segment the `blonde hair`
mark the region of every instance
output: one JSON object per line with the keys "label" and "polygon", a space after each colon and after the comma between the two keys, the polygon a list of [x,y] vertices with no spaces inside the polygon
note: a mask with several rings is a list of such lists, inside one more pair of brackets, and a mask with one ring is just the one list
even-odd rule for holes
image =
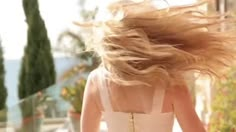
{"label": "blonde hair", "polygon": [[166,83],[170,83],[179,78],[187,71],[197,71],[203,74],[207,74],[213,76],[220,75],[222,69],[231,65],[234,57],[234,48],[232,47],[235,42],[235,38],[232,33],[220,32],[216,30],[210,30],[210,28],[218,27],[222,21],[218,17],[212,16],[212,17],[202,13],[196,8],[203,4],[199,3],[193,5],[172,7],[168,8],[158,9],[149,2],[145,1],[140,3],[130,2],[120,2],[114,3],[110,6],[110,10],[113,14],[113,18],[102,23],[98,28],[102,29],[103,36],[102,37],[101,42],[90,45],[93,49],[101,58],[102,64],[110,74],[110,79],[120,84],[127,85],[149,84],[149,80],[157,80]]}

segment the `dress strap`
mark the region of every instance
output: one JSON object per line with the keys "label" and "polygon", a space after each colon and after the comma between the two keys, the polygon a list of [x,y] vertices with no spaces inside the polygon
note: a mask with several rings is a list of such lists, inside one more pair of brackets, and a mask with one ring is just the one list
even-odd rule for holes
{"label": "dress strap", "polygon": [[152,109],[152,113],[161,113],[162,112],[163,102],[164,102],[165,90],[164,88],[156,88],[155,91],[153,99]]}
{"label": "dress strap", "polygon": [[107,84],[105,80],[106,80],[105,77],[105,71],[104,73],[102,69],[99,69],[99,74],[98,78],[99,76],[98,80],[100,85],[98,86],[98,90],[100,94],[100,98],[104,109],[104,111],[112,111],[111,103],[110,100],[108,91]]}

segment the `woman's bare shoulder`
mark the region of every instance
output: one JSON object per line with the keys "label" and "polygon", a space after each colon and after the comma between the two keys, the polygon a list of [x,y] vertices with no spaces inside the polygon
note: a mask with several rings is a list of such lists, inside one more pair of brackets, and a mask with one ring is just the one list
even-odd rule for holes
{"label": "woman's bare shoulder", "polygon": [[93,69],[89,74],[89,77],[94,77],[98,74],[99,68],[97,68]]}
{"label": "woman's bare shoulder", "polygon": [[99,83],[101,80],[100,81],[101,77],[99,77],[102,72],[101,70],[102,70],[101,68],[97,68],[93,70],[89,73],[87,81],[87,83],[90,87],[89,86],[87,90],[90,94],[90,97],[94,99],[92,100],[95,100],[96,105],[100,110],[104,110],[103,109],[101,102],[99,88],[100,90],[99,86],[100,87]]}
{"label": "woman's bare shoulder", "polygon": [[176,84],[172,85],[168,88],[167,87],[167,92],[175,99],[176,99],[180,98],[184,96],[188,96],[189,94],[189,90],[185,82],[184,81],[180,83],[174,83]]}
{"label": "woman's bare shoulder", "polygon": [[93,81],[93,83],[95,83],[99,80],[97,79],[101,79],[101,76],[104,75],[105,72],[104,72],[103,68],[99,67],[97,68],[96,68],[90,72],[88,76],[88,80]]}

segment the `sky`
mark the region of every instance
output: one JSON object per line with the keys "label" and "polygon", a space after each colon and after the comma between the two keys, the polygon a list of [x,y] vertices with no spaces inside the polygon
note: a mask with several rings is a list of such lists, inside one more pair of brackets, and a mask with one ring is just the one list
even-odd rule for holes
{"label": "sky", "polygon": [[[22,5],[22,0],[0,0],[0,35],[2,40],[2,44],[4,49],[4,55],[5,59],[19,59],[22,57],[27,36],[27,25],[25,22],[25,18]],[[78,0],[39,0],[40,10],[42,16],[45,21],[52,47],[57,47],[57,38],[60,33],[64,30],[72,26],[73,21],[79,20],[78,7]],[[92,0],[87,0],[85,6],[88,9],[93,9],[97,5],[104,8],[111,0],[103,0],[103,2],[96,1]],[[167,0],[170,5],[179,5],[192,3],[197,0]],[[162,4],[167,5],[163,0],[155,0],[159,5]],[[98,17],[104,17],[105,14],[100,13],[102,14]]]}
{"label": "sky", "polygon": [[[2,39],[2,44],[4,48],[5,53],[4,56],[6,59],[17,59],[21,58],[23,54],[23,50],[26,43],[27,34],[27,25],[25,21],[25,18],[22,5],[22,0],[0,0],[0,35]],[[52,46],[56,46],[56,40],[59,34],[60,33],[70,25],[71,25],[73,20],[75,20],[78,16],[78,9],[77,5],[76,0],[39,0],[40,7],[40,11],[43,18],[45,20],[46,26],[48,30],[48,34],[51,41]]]}

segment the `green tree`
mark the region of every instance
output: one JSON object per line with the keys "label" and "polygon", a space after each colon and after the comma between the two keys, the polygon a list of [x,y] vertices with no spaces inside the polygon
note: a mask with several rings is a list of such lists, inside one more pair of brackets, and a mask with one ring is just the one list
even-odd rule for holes
{"label": "green tree", "polygon": [[3,51],[1,43],[1,39],[0,41],[0,110],[4,109],[6,107],[7,91],[7,90],[4,84],[5,79],[4,74],[5,76],[4,64]]}
{"label": "green tree", "polygon": [[38,2],[37,0],[23,0],[23,7],[26,18],[26,21],[28,25],[27,38],[27,46],[25,47],[24,56],[23,56],[21,68],[19,81],[19,98],[22,99],[37,92],[42,90],[55,83],[55,72],[53,58],[51,52],[51,48],[49,39],[47,35],[47,31],[43,20],[40,15],[39,7]]}
{"label": "green tree", "polygon": [[[20,130],[23,132],[29,132],[33,131],[36,132],[40,132],[40,124],[38,119],[42,120],[42,109],[39,108],[40,104],[44,103],[46,99],[41,100],[37,97],[35,93],[42,90],[55,83],[55,73],[53,57],[52,56],[50,43],[44,21],[41,17],[40,14],[38,2],[37,0],[23,0],[23,7],[26,18],[27,26],[28,24],[27,37],[27,44],[24,50],[24,55],[22,61],[20,73],[19,78],[18,93],[19,99],[26,99],[19,104],[21,111],[22,119],[22,124]],[[30,121],[26,122],[25,118],[26,119],[30,119]],[[35,96],[28,97],[33,94]]]}
{"label": "green tree", "polygon": [[[71,38],[68,40],[71,40],[70,43],[69,42],[71,48],[65,49],[66,48],[60,49],[59,50],[59,51],[66,52],[77,58],[80,62],[79,64],[66,71],[62,76],[61,79],[67,79],[76,75],[81,74],[87,73],[91,71],[97,67],[100,63],[100,62],[99,58],[95,56],[93,52],[89,51],[91,52],[86,51],[85,53],[86,47],[84,41],[81,34],[81,31],[76,32],[71,30],[65,30],[65,31],[61,33],[58,39],[58,43],[61,44],[63,44],[63,40],[66,39]],[[94,20],[98,10],[98,8],[96,7],[92,10],[86,10],[85,7],[85,0],[79,0],[79,13],[81,16],[83,20],[81,20],[86,22],[89,21]]]}
{"label": "green tree", "polygon": [[59,43],[61,43],[63,38],[71,38],[71,42],[70,44],[74,45],[72,50],[66,51],[68,52],[77,58],[80,62],[79,64],[78,64],[66,71],[64,73],[61,77],[62,80],[70,78],[79,74],[87,73],[91,71],[97,67],[100,63],[100,61],[98,57],[94,55],[94,53],[90,51],[85,52],[86,49],[85,44],[80,35],[75,33],[71,31],[66,31],[62,33],[59,38]]}
{"label": "green tree", "polygon": [[[61,76],[61,80],[73,79],[73,81],[76,76],[76,80],[69,84],[66,84],[63,89],[62,87],[61,95],[64,99],[70,103],[72,107],[69,112],[77,113],[81,113],[82,102],[85,83],[86,83],[86,79],[82,75],[86,75],[94,69],[99,65],[100,61],[94,54],[95,53],[86,51],[85,52],[86,48],[85,43],[82,36],[81,32],[84,32],[83,30],[76,31],[70,30],[65,30],[65,31],[61,33],[58,39],[58,43],[64,45],[63,40],[67,40],[68,43],[68,37],[70,41],[69,43],[71,48],[66,48],[60,49],[59,47],[59,51],[62,51],[68,53],[73,56],[77,58],[79,60],[79,64],[75,66],[64,72],[65,73]],[[79,6],[80,12],[79,12],[84,21],[89,21],[94,19],[96,14],[98,10],[98,7],[93,10],[87,10],[84,8],[85,0],[80,0]],[[77,127],[73,125],[76,130]]]}
{"label": "green tree", "polygon": [[212,103],[212,115],[210,119],[210,126],[209,131],[212,132],[235,132],[236,130],[236,95],[236,70],[234,67],[222,80],[217,83],[215,88],[214,91],[214,95]]}

